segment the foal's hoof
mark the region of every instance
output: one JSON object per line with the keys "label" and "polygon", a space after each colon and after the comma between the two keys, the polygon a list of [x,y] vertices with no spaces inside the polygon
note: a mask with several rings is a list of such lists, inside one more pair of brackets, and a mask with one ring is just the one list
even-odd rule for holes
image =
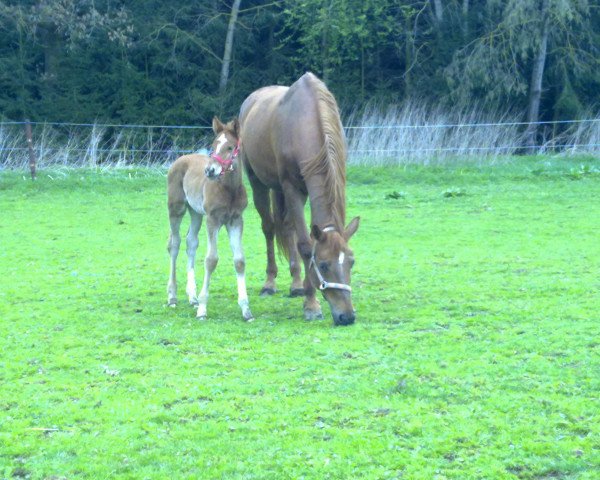
{"label": "foal's hoof", "polygon": [[175,299],[170,299],[167,304],[167,306],[171,308],[175,308],[177,305],[177,300]]}
{"label": "foal's hoof", "polygon": [[207,317],[206,315],[201,315],[196,317],[196,319],[199,321],[204,321],[208,318]]}
{"label": "foal's hoof", "polygon": [[276,293],[276,289],[275,288],[267,287],[263,287],[260,293],[260,296],[271,296],[275,294]]}
{"label": "foal's hoof", "polygon": [[189,301],[189,305],[192,307],[197,307],[199,304],[198,300],[195,298],[190,298]]}
{"label": "foal's hoof", "polygon": [[305,319],[309,321],[323,319],[323,316],[321,311],[316,311],[306,310],[304,311],[305,317]]}
{"label": "foal's hoof", "polygon": [[305,295],[305,291],[304,288],[292,288],[290,291],[290,297],[301,297]]}

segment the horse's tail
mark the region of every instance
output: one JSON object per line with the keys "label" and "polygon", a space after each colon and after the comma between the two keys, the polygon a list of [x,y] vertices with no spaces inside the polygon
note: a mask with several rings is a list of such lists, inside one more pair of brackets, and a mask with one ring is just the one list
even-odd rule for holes
{"label": "horse's tail", "polygon": [[290,223],[289,216],[286,209],[284,196],[282,192],[271,190],[271,198],[273,217],[275,232],[275,237],[279,253],[289,260],[290,256],[290,252],[289,248],[290,244],[289,240],[289,236],[294,234],[293,226]]}

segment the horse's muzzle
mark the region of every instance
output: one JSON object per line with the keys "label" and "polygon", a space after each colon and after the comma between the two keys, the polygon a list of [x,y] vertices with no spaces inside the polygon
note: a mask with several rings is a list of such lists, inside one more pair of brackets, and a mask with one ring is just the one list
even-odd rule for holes
{"label": "horse's muzzle", "polygon": [[334,324],[337,326],[343,326],[350,325],[354,323],[356,318],[354,312],[350,313],[343,313],[334,317]]}
{"label": "horse's muzzle", "polygon": [[219,176],[218,172],[217,174],[217,168],[213,165],[211,165],[205,168],[205,174],[207,178],[212,179],[213,179]]}

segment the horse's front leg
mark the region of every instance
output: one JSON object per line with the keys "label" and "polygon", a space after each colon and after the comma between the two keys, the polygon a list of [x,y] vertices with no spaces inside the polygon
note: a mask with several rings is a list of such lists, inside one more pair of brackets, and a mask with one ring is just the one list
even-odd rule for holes
{"label": "horse's front leg", "polygon": [[216,267],[218,262],[217,240],[221,224],[209,215],[207,221],[207,251],[205,259],[205,268],[203,284],[198,300],[197,318],[202,319],[206,319],[207,313],[207,304],[209,293],[210,278]]}
{"label": "horse's front leg", "polygon": [[250,310],[246,287],[245,274],[245,258],[242,245],[243,219],[239,216],[226,225],[228,233],[233,256],[237,279],[238,297],[238,305],[240,306],[244,320],[248,321],[252,321],[253,317]]}
{"label": "horse's front leg", "polygon": [[[304,296],[305,292],[303,287],[303,283],[301,275],[301,264],[300,266],[301,259],[297,247],[296,237],[293,233],[286,236],[286,241],[288,245],[289,257],[289,263],[290,273],[292,277],[292,283],[290,289],[290,296],[295,297]],[[289,227],[292,233],[295,227],[293,224]]]}
{"label": "horse's front leg", "polygon": [[304,315],[307,320],[321,319],[323,318],[320,304],[316,297],[316,291],[311,282],[309,276],[309,269],[312,246],[311,240],[306,226],[306,222],[304,214],[304,205],[306,201],[306,196],[299,192],[291,184],[284,184],[283,189],[290,219],[293,223],[296,231],[297,241],[297,249],[304,262],[305,269],[304,288],[305,299],[304,304]]}

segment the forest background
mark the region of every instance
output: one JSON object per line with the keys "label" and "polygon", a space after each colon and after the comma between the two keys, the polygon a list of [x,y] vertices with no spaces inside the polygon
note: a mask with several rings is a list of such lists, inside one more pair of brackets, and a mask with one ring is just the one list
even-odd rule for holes
{"label": "forest background", "polygon": [[[0,5],[0,121],[95,122],[176,125],[207,125],[215,113],[228,117],[236,114],[243,99],[252,91],[267,84],[289,84],[309,69],[324,79],[337,98],[346,117],[367,107],[414,104],[447,111],[475,107],[501,120],[509,114],[524,121],[595,118],[599,88],[600,7],[598,1],[582,0],[303,0],[296,1],[218,0],[191,1],[165,0],[1,0]],[[525,141],[534,142],[534,130],[525,135]]]}

